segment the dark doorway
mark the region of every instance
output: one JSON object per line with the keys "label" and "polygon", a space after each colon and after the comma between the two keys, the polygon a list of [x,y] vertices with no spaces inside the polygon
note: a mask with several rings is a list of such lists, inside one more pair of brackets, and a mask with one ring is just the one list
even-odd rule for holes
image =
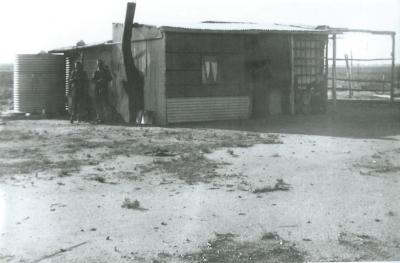
{"label": "dark doorway", "polygon": [[269,91],[270,87],[269,82],[270,78],[269,59],[254,61],[251,66],[251,72],[253,88],[252,99],[252,117],[267,117],[269,110]]}

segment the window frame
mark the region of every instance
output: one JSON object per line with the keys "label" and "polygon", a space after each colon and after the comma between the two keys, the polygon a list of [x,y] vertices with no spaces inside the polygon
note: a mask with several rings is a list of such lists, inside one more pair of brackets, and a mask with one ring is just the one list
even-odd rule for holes
{"label": "window frame", "polygon": [[[201,61],[201,84],[204,85],[218,85],[220,80],[220,65],[218,56],[214,54],[207,54],[202,56]],[[206,77],[207,65],[208,63],[209,71],[209,75],[207,76]],[[214,71],[216,71],[216,76],[214,75]]]}

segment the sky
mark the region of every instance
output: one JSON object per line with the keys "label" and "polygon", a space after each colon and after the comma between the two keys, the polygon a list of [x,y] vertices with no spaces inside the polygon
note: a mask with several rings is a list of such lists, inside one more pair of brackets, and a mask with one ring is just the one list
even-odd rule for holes
{"label": "sky", "polygon": [[[136,0],[137,5],[135,18],[135,22],[151,24],[198,22],[208,20],[252,22],[270,24],[274,23],[291,24],[326,25],[341,27],[359,28],[396,31],[396,59],[400,64],[400,0],[249,0],[245,1],[227,0]],[[83,40],[87,43],[111,40],[111,23],[124,21],[127,0],[0,0],[0,63],[6,63],[13,62],[15,54],[34,53],[76,44],[79,40]],[[391,47],[390,37],[367,37],[356,34],[355,36],[341,38],[338,43],[338,57],[342,56],[346,53],[352,53],[354,58],[375,57],[390,57]]]}

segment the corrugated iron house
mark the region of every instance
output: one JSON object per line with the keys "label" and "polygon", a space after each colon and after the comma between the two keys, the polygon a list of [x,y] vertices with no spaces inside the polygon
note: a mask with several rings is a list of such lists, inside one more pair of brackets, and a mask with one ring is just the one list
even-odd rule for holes
{"label": "corrugated iron house", "polygon": [[[322,28],[309,28],[279,25],[271,26],[249,23],[205,22],[191,25],[171,25],[155,26],[134,24],[132,34],[132,51],[136,67],[140,70],[144,85],[144,109],[154,112],[156,124],[165,125],[171,123],[263,117],[269,114],[292,113],[296,111],[296,91],[303,89],[318,77],[327,83],[327,47],[329,31]],[[109,91],[112,110],[120,115],[125,122],[131,122],[134,118],[129,107],[129,99],[126,92],[126,79],[121,48],[123,24],[113,24],[113,41],[98,44],[58,49],[50,52],[57,53],[64,53],[69,59],[70,64],[73,60],[83,60],[85,69],[90,74],[95,70],[97,58],[103,58],[110,67],[114,77]]]}

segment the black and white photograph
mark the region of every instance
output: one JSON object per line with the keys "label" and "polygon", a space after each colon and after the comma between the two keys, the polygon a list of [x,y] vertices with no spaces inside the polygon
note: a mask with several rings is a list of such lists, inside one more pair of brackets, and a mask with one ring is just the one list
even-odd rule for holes
{"label": "black and white photograph", "polygon": [[102,263],[195,263],[366,262],[400,262],[400,0],[133,0],[0,0],[0,263],[61,263],[65,262]]}

